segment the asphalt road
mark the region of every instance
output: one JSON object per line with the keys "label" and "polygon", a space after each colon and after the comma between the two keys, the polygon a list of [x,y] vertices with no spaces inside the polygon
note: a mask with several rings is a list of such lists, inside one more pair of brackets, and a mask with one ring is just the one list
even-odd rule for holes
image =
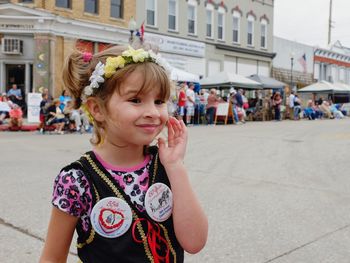
{"label": "asphalt road", "polygon": [[[262,122],[253,122],[242,125],[223,125],[211,127],[197,126],[189,128],[190,139],[185,163],[188,168],[193,186],[209,218],[209,238],[206,246],[198,255],[186,255],[185,262],[242,263],[346,263],[350,262],[350,152],[350,119],[341,120]],[[41,135],[34,133],[0,132],[0,201],[0,263],[26,262],[38,262],[45,236],[51,208],[50,203],[53,180],[62,166],[76,159],[90,148],[88,135]],[[71,253],[68,262],[76,262],[76,257]],[[72,252],[76,251],[72,245]]]}

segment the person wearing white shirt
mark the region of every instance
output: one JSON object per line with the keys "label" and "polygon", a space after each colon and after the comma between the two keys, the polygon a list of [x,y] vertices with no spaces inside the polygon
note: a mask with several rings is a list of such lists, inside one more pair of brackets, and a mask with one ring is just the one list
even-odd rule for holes
{"label": "person wearing white shirt", "polygon": [[289,113],[290,115],[290,119],[294,119],[294,104],[295,98],[294,91],[291,91],[291,93],[289,97],[288,104],[288,105],[290,109]]}
{"label": "person wearing white shirt", "polygon": [[187,96],[186,105],[186,125],[191,124],[191,120],[194,115],[195,109],[194,111],[195,103],[195,102],[194,84],[190,83],[189,87],[186,91],[186,98]]}
{"label": "person wearing white shirt", "polygon": [[5,119],[8,118],[9,118],[9,113],[13,105],[13,103],[9,100],[8,99],[6,93],[4,93],[3,95],[2,93],[0,104],[0,124],[2,124]]}

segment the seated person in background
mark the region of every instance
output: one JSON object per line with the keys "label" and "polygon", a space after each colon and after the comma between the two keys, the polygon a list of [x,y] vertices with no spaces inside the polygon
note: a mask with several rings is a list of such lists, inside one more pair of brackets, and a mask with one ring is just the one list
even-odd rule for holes
{"label": "seated person in background", "polygon": [[23,100],[22,93],[21,89],[18,89],[17,84],[12,84],[12,85],[11,89],[7,92],[7,96],[13,103],[17,104],[22,107],[24,104]]}
{"label": "seated person in background", "polygon": [[23,123],[23,113],[21,108],[17,104],[13,104],[13,106],[9,113],[10,117],[9,127],[13,128],[14,127],[21,128],[21,127]]}
{"label": "seated person in background", "polygon": [[337,109],[342,112],[343,115],[346,116],[347,116],[347,112],[345,108],[343,103],[339,104],[336,104]]}
{"label": "seated person in background", "polygon": [[330,109],[330,105],[329,105],[328,101],[324,100],[322,103],[322,104],[319,105],[319,109],[323,112],[323,116],[326,116],[324,117],[332,119],[334,118]]}
{"label": "seated person in background", "polygon": [[305,117],[309,119],[310,120],[315,120],[316,116],[316,113],[313,106],[313,102],[312,100],[308,100],[307,105],[308,106],[304,109],[304,113]]}
{"label": "seated person in background", "polygon": [[345,118],[344,117],[343,113],[339,110],[338,109],[336,105],[337,104],[331,104],[330,106],[330,110],[332,113],[334,117],[334,118],[339,119]]}
{"label": "seated person in background", "polygon": [[54,99],[51,105],[47,110],[48,113],[50,118],[49,119],[47,122],[48,125],[54,125],[56,128],[55,132],[58,134],[64,134],[63,129],[67,120],[64,115],[60,108],[60,101],[57,97],[56,99]]}
{"label": "seated person in background", "polygon": [[[68,116],[69,120],[74,121],[75,125],[75,130],[77,131],[81,131],[84,126],[85,131],[89,131],[90,129],[90,125],[88,117],[82,109],[75,109],[74,107],[74,103],[71,99],[69,102],[68,100],[64,110],[64,114]],[[82,125],[83,123],[83,127]]]}
{"label": "seated person in background", "polygon": [[62,92],[60,98],[59,96],[60,104],[60,108],[63,113],[65,107],[67,104],[67,102],[71,100],[71,98],[68,94],[67,90],[64,89]]}
{"label": "seated person in background", "polygon": [[8,101],[7,96],[5,92],[3,95],[2,93],[0,104],[0,125],[2,124],[5,119],[9,118],[9,113],[13,105],[13,104],[9,99]]}
{"label": "seated person in background", "polygon": [[323,117],[323,113],[320,109],[318,103],[319,102],[313,103],[313,106],[312,106],[315,112],[315,118],[318,119],[322,119]]}

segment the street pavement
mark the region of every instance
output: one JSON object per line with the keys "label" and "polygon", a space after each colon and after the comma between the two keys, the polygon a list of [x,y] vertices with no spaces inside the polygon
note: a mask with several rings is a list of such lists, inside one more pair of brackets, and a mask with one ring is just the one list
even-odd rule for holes
{"label": "street pavement", "polygon": [[[191,182],[208,216],[209,222],[209,233],[207,245],[198,255],[186,255],[185,262],[234,263],[350,263],[350,151],[350,119],[341,120],[262,122],[251,122],[241,125],[195,126],[189,128],[189,143],[185,163],[189,171]],[[26,262],[38,262],[46,233],[51,207],[50,203],[53,181],[61,167],[78,158],[81,154],[90,149],[88,134],[52,135],[41,135],[34,133],[0,132],[0,179],[0,263]],[[74,246],[67,262],[76,262]]]}

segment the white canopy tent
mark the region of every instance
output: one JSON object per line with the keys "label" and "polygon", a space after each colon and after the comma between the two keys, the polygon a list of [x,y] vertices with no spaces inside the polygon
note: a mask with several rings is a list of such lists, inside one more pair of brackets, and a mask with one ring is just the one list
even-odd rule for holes
{"label": "white canopy tent", "polygon": [[337,91],[340,93],[343,91],[345,93],[349,93],[350,91],[350,85],[344,84],[345,83],[336,82],[338,83],[334,83],[334,86],[338,87],[336,88],[341,90]]}
{"label": "white canopy tent", "polygon": [[255,81],[240,75],[223,71],[206,78],[201,79],[199,82],[200,83],[202,88],[218,87],[219,88],[229,88],[233,87],[237,88],[256,89],[261,89],[261,83]]}
{"label": "white canopy tent", "polygon": [[322,81],[315,83],[298,90],[298,92],[303,93],[348,93],[350,92],[350,88],[348,89],[346,84],[335,84],[325,81]]}
{"label": "white canopy tent", "polygon": [[191,73],[185,71],[174,67],[171,67],[171,80],[185,82],[199,82],[199,75],[198,75]]}

